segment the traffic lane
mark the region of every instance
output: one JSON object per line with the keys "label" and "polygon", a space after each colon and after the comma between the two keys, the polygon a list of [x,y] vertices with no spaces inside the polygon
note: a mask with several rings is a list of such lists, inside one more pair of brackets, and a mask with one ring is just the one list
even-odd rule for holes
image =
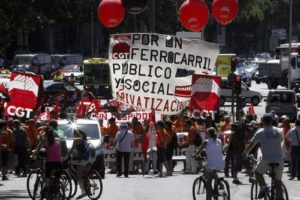
{"label": "traffic lane", "polygon": [[[108,173],[103,181],[103,186],[104,186],[102,195],[100,199],[118,200],[122,199],[123,200],[160,200],[171,199],[178,200],[182,199],[185,200],[192,199],[192,188],[193,182],[198,175],[183,175],[182,172],[176,171],[172,177],[159,178],[153,175],[130,175],[129,178],[118,178],[114,175]],[[26,189],[26,178],[17,178],[13,175],[10,175],[10,181],[1,182],[5,185],[0,187],[0,199],[29,199]],[[249,177],[242,173],[238,173],[239,180],[244,184],[238,185],[232,184],[232,178],[226,179],[230,185],[231,196],[233,200],[238,199],[250,199],[250,191],[251,185],[248,180]],[[283,175],[283,180],[287,187],[290,198],[290,200],[300,200],[299,191],[300,185],[300,181],[289,181],[286,171]],[[77,195],[81,194],[79,188]],[[269,179],[266,175],[266,179],[269,180]]]}

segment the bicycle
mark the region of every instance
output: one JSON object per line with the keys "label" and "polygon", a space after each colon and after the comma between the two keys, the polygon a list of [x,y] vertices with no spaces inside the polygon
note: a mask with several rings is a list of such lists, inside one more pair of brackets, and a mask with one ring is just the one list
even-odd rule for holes
{"label": "bicycle", "polygon": [[[85,184],[85,190],[87,191],[87,195],[90,199],[94,200],[99,199],[103,191],[103,185],[100,174],[95,170],[93,169],[91,169],[87,175],[87,178]],[[72,198],[76,195],[78,182],[75,172],[71,170],[68,170],[72,178],[72,181],[74,181],[75,187],[74,193],[72,193],[71,198]]]}
{"label": "bicycle", "polygon": [[[229,183],[222,177],[218,177],[213,179],[213,199],[219,199],[230,200],[230,190]],[[202,174],[194,180],[193,185],[193,199],[195,200],[202,199],[206,199],[207,197],[206,190],[206,186],[207,184],[205,176]],[[196,160],[201,160],[204,162],[205,162],[203,157],[195,157]],[[205,169],[205,165],[201,165],[201,170],[199,171],[203,172]],[[217,170],[215,170],[214,173],[217,173]]]}
{"label": "bicycle", "polygon": [[45,157],[42,152],[42,154],[38,155],[37,160],[41,161],[40,168],[31,170],[29,174],[28,175],[26,183],[27,189],[27,191],[31,199],[66,199],[65,190],[66,187],[64,182],[61,180],[57,180],[56,178],[52,177],[54,180],[53,186],[52,187],[48,187],[46,183],[45,170]]}
{"label": "bicycle", "polygon": [[[275,171],[274,173],[275,168],[279,166],[279,163],[269,163],[269,165],[271,168],[271,169],[268,174],[271,179],[271,186],[269,190],[265,194],[263,198],[265,200],[270,200],[277,199],[276,193],[275,178]],[[257,181],[255,180],[254,180],[251,186],[251,200],[255,200],[260,198],[258,198],[259,190],[259,185]],[[285,185],[282,181],[281,181],[276,184],[280,184],[282,188],[282,192],[284,200],[288,200],[289,199],[287,189]],[[253,160],[256,165],[259,161],[254,158],[252,154],[248,157]]]}

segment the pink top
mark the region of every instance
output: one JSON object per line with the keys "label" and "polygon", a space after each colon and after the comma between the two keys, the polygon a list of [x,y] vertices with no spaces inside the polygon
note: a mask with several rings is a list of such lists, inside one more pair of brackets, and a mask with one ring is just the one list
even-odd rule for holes
{"label": "pink top", "polygon": [[46,153],[47,153],[46,160],[48,162],[62,162],[61,153],[61,146],[59,141],[55,140],[54,144],[52,145],[50,145],[46,143],[45,145]]}

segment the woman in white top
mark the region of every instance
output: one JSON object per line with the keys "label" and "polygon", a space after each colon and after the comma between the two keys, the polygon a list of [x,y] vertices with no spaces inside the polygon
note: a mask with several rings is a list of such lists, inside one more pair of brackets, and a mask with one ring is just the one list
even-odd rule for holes
{"label": "woman in white top", "polygon": [[211,198],[213,194],[212,185],[212,181],[214,178],[218,178],[217,171],[223,170],[225,166],[225,162],[223,156],[222,150],[223,150],[222,144],[220,140],[217,137],[216,129],[212,127],[206,130],[207,138],[209,139],[204,140],[199,149],[195,154],[195,155],[205,150],[206,154],[207,164],[204,174],[205,178],[206,176],[207,183],[206,188],[207,186],[207,199],[211,199]]}

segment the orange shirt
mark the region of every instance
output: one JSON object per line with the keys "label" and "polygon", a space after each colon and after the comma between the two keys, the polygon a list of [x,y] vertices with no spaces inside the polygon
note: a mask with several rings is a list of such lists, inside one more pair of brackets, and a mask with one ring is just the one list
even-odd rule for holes
{"label": "orange shirt", "polygon": [[[226,120],[220,127],[221,132],[222,132],[226,131],[231,130],[230,122],[226,122]],[[220,135],[218,138],[221,140],[222,144],[228,143],[229,141],[229,135],[227,135],[223,134],[225,135]]]}
{"label": "orange shirt", "polygon": [[188,132],[187,142],[188,146],[189,144],[193,144],[197,133],[196,129],[193,127],[191,127]]}
{"label": "orange shirt", "polygon": [[281,128],[283,128],[283,142],[284,146],[288,149],[290,149],[291,145],[291,142],[287,139],[286,138],[287,132],[292,128],[291,125],[284,126],[286,125],[282,124],[278,126]]}
{"label": "orange shirt", "polygon": [[105,133],[105,135],[109,135],[111,138],[115,138],[118,131],[119,131],[119,127],[115,124],[108,124],[110,125],[106,128]]}
{"label": "orange shirt", "polygon": [[[3,151],[10,151],[14,149],[14,141],[12,133],[12,131],[8,129],[6,132],[7,133],[3,133],[0,135],[0,139],[1,149]],[[1,145],[7,145],[4,147]]]}
{"label": "orange shirt", "polygon": [[132,127],[132,131],[134,135],[144,135],[145,133],[145,131],[143,127],[140,123],[136,123],[138,124],[133,124]]}
{"label": "orange shirt", "polygon": [[37,134],[38,131],[37,128],[28,126],[23,126],[24,130],[25,128],[26,133],[32,147],[36,142]]}
{"label": "orange shirt", "polygon": [[168,138],[167,145],[168,145],[172,142],[173,138],[176,133],[175,134],[174,130],[166,130],[167,135],[168,133]]}
{"label": "orange shirt", "polygon": [[164,130],[166,129],[164,129],[158,130],[158,134],[157,132],[158,136],[157,147],[166,148],[169,140],[170,140],[169,137],[168,133]]}

